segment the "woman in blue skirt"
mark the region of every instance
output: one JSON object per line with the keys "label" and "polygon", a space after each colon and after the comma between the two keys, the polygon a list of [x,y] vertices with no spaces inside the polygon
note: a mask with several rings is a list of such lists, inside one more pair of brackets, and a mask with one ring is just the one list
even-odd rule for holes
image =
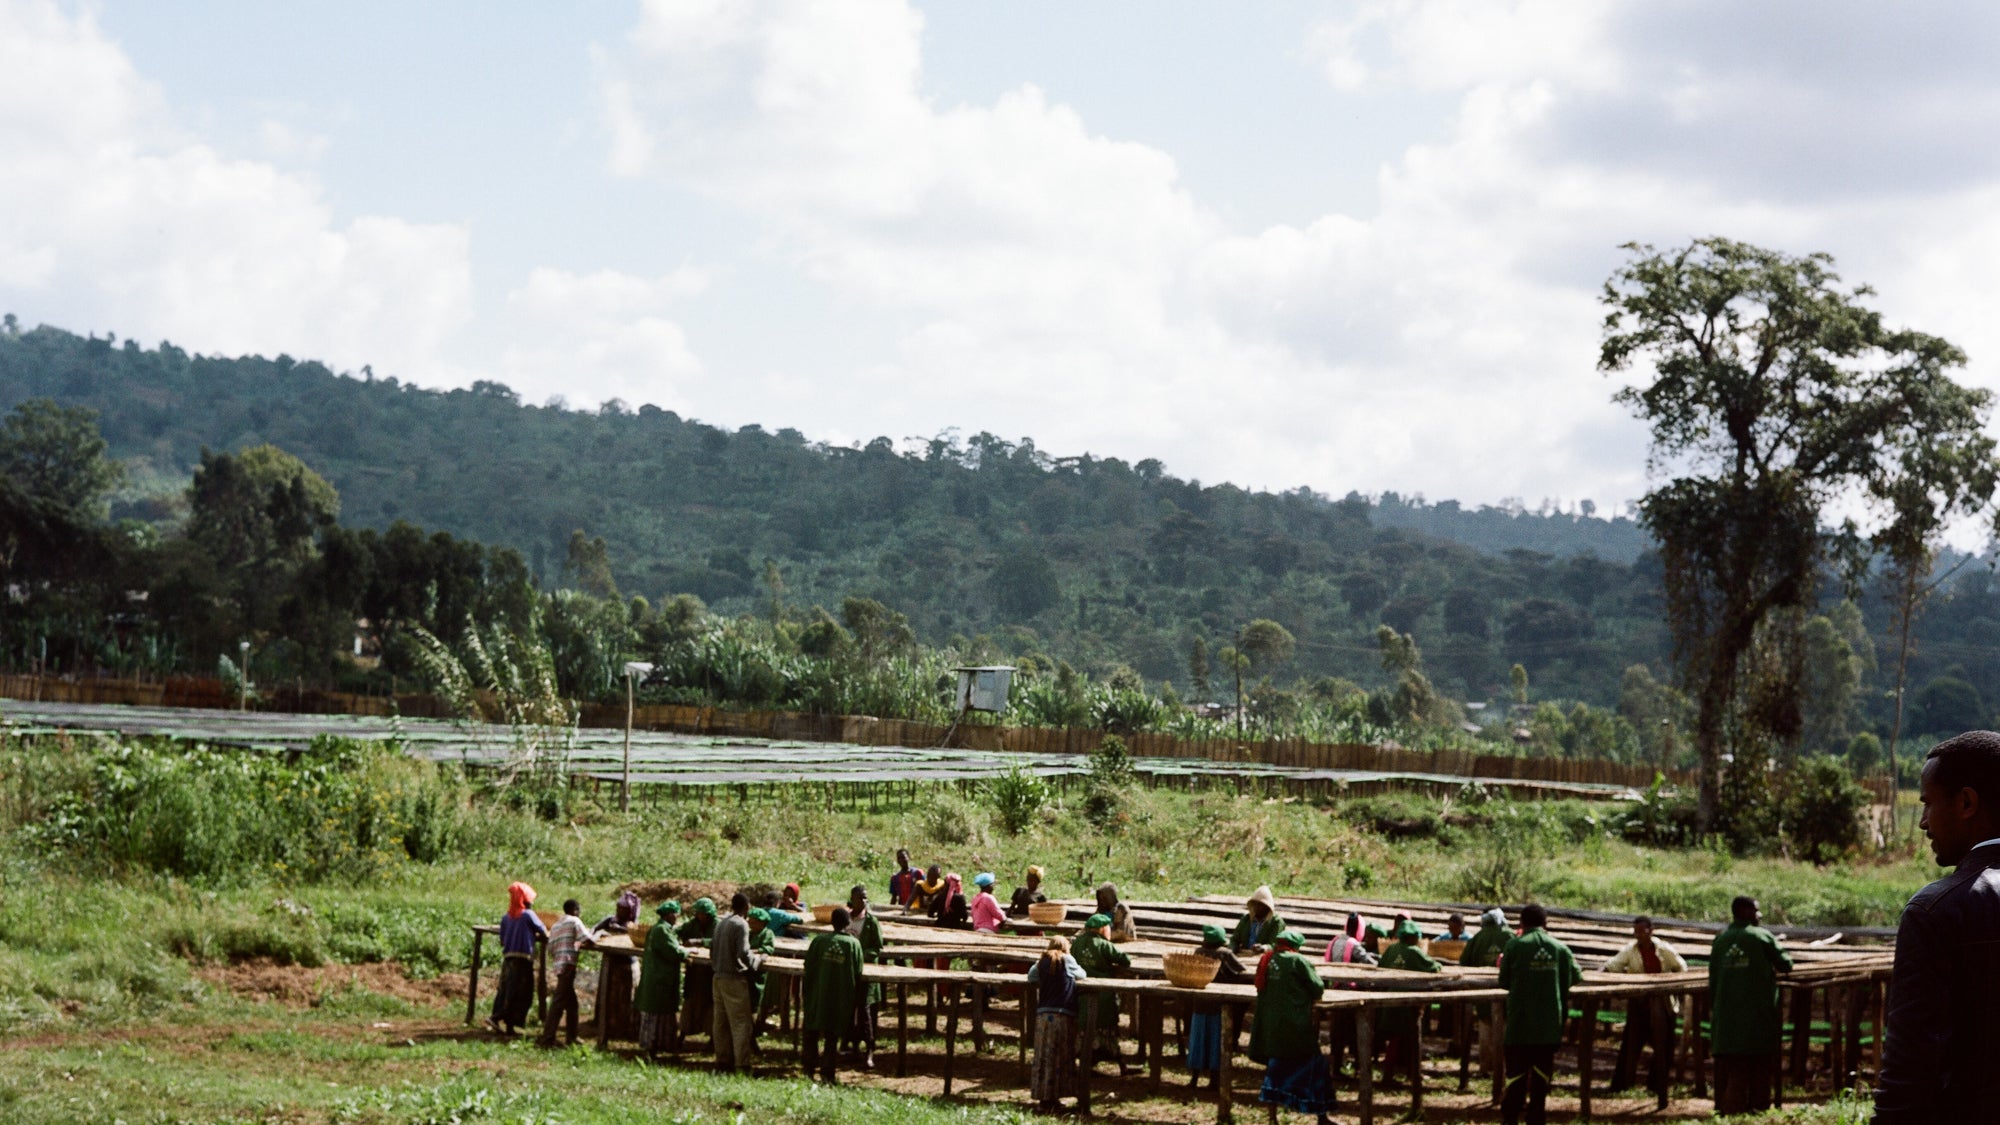
{"label": "woman in blue skirt", "polygon": [[1280,1107],[1315,1115],[1320,1125],[1328,1123],[1334,1097],[1325,1056],[1321,1053],[1314,1008],[1325,987],[1313,963],[1298,952],[1304,940],[1296,931],[1288,930],[1277,936],[1272,950],[1265,954],[1256,972],[1257,997],[1250,1047],[1251,1057],[1266,1060],[1266,1072],[1259,1099],[1268,1105],[1274,1123]]}
{"label": "woman in blue skirt", "polygon": [[[1209,1076],[1211,1087],[1218,1081],[1222,1046],[1221,1006],[1219,1002],[1204,1003],[1197,997],[1189,1021],[1187,1065],[1191,1073],[1190,1088],[1199,1088],[1204,1073]],[[1228,938],[1220,927],[1212,924],[1202,927],[1203,944],[1193,952],[1219,961],[1215,983],[1239,984],[1250,980],[1249,971],[1227,947]]]}

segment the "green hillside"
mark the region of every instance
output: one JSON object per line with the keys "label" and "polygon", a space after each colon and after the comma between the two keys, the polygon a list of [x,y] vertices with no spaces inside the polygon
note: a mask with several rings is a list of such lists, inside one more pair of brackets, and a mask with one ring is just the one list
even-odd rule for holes
{"label": "green hillside", "polygon": [[[338,488],[343,525],[386,529],[399,520],[519,552],[544,589],[574,583],[564,572],[573,532],[604,538],[611,574],[623,596],[694,594],[719,614],[802,612],[860,594],[903,612],[922,642],[1059,658],[1101,676],[1120,664],[1189,692],[1188,652],[1198,638],[1213,653],[1251,619],[1275,619],[1298,639],[1286,681],[1340,677],[1371,688],[1389,682],[1374,633],[1380,623],[1416,637],[1428,674],[1447,695],[1472,700],[1507,697],[1511,665],[1526,666],[1534,696],[1617,705],[1625,669],[1639,663],[1668,678],[1655,563],[1642,530],[1626,519],[1347,495],[1336,500],[1301,489],[1275,495],[1175,478],[1161,462],[1051,455],[1027,440],[945,434],[912,451],[881,437],[860,448],[826,447],[794,431],[722,430],[651,407],[578,411],[526,405],[497,383],[443,393],[282,357],[219,358],[45,328],[0,334],[0,412],[37,396],[94,408],[112,456],[127,460],[130,477],[111,516],[170,523],[185,510],[184,487],[204,448],[234,452],[269,442],[295,454]],[[1977,566],[1956,577],[1923,621],[1912,692],[1946,679],[1937,704],[1990,716],[1989,686],[2000,681],[2000,588]],[[1854,649],[1880,645],[1885,623],[1879,599],[1865,596],[1841,634]],[[1859,652],[1854,718],[1880,720],[1882,687],[1872,652]]]}

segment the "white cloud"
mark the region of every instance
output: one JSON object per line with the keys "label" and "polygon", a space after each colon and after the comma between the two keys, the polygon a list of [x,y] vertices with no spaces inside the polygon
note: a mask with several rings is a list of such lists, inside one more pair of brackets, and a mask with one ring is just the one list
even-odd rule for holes
{"label": "white cloud", "polygon": [[584,274],[539,267],[506,299],[510,341],[502,359],[502,379],[531,402],[559,394],[576,406],[585,405],[580,387],[601,400],[617,397],[632,405],[644,402],[676,407],[684,403],[680,382],[700,373],[703,367],[689,348],[684,331],[670,314],[687,299],[705,290],[707,275],[689,266],[652,279],[607,270]]}
{"label": "white cloud", "polygon": [[[376,215],[337,223],[314,182],[258,161],[229,157],[182,131],[159,90],[142,78],[90,17],[48,0],[0,1],[0,207],[0,303],[28,320],[174,341],[200,351],[289,353],[349,366],[371,363],[384,371],[420,375],[438,367],[438,348],[470,316],[471,288],[466,230]],[[293,158],[311,154],[313,139],[284,131]]]}
{"label": "white cloud", "polygon": [[[1379,209],[1257,231],[1234,230],[1181,186],[1170,154],[1096,134],[1077,112],[1028,85],[984,105],[940,104],[923,91],[920,16],[896,0],[836,6],[768,0],[715,5],[655,0],[623,48],[600,57],[615,171],[705,192],[758,218],[801,272],[900,328],[895,352],[831,376],[811,407],[829,430],[908,433],[954,425],[1035,436],[1042,448],[1163,457],[1179,472],[1268,486],[1389,488],[1470,499],[1593,495],[1610,507],[1643,491],[1643,432],[1608,400],[1614,384],[1596,371],[1599,285],[1632,239],[1670,244],[1716,232],[1799,251],[1833,249],[1852,275],[1905,285],[1912,323],[1985,340],[1990,292],[1976,248],[2000,238],[1990,191],[1941,191],[1964,167],[1891,185],[1813,183],[1819,156],[1862,162],[1878,135],[1909,149],[1985,134],[1995,85],[1967,58],[1929,79],[1867,66],[1863,93],[1845,92],[1860,45],[1895,14],[1848,7],[1825,19],[1822,60],[1796,42],[1794,13],[1750,20],[1755,41],[1715,49],[1732,8],[1708,0],[1674,7],[1550,0],[1385,0],[1314,30],[1303,54],[1337,86],[1375,99],[1414,90],[1458,99],[1447,133],[1411,144],[1379,173]],[[1916,127],[1947,88],[1964,94],[1943,123]],[[729,389],[689,386],[702,409],[729,408]]]}

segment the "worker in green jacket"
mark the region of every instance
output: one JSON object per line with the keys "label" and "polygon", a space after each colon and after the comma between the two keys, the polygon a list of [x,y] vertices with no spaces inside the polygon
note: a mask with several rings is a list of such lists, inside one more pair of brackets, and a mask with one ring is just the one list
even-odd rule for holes
{"label": "worker in green jacket", "polygon": [[1482,912],[1480,929],[1468,939],[1461,952],[1459,965],[1469,967],[1494,967],[1507,944],[1515,936],[1507,925],[1504,913],[1497,905]]}
{"label": "worker in green jacket", "polygon": [[[771,912],[766,908],[751,908],[747,915],[749,935],[748,947],[751,952],[767,958],[776,954],[776,930],[772,923]],[[752,1011],[757,1013],[757,1021],[753,1035],[759,1035],[763,1032],[762,1021],[764,1014],[763,1004],[767,983],[767,973],[761,969],[748,974],[752,992]]]}
{"label": "worker in green jacket", "polygon": [[678,1015],[681,1000],[682,967],[688,956],[679,941],[674,927],[681,909],[677,901],[669,900],[656,909],[657,922],[648,933],[642,956],[641,975],[635,1002],[639,1017],[639,1047],[650,1058],[665,1050],[678,1053],[680,1049]]}
{"label": "worker in green jacket", "polygon": [[1252,1058],[1265,1060],[1266,1073],[1258,1098],[1267,1105],[1274,1124],[1281,1106],[1303,1113],[1313,1113],[1322,1125],[1327,1124],[1334,1103],[1330,1072],[1320,1049],[1314,1009],[1326,986],[1313,963],[1298,952],[1304,940],[1296,931],[1286,930],[1274,937],[1272,947],[1259,963],[1255,978],[1257,993],[1249,1051]]}
{"label": "worker in green jacket", "polygon": [[1739,896],[1732,901],[1732,922],[1713,941],[1709,960],[1711,1048],[1715,1061],[1716,1087],[1715,1109],[1719,1115],[1759,1112],[1771,1106],[1782,1030],[1776,974],[1789,973],[1794,965],[1773,934],[1760,926],[1760,905],[1751,896]]}
{"label": "worker in green jacket", "polygon": [[831,919],[832,931],[815,937],[805,952],[803,970],[802,1061],[807,1075],[827,1084],[835,1084],[840,1041],[852,1031],[855,1010],[865,994],[864,967],[867,958],[860,941],[847,932],[851,919],[846,907],[835,908]]}
{"label": "worker in green jacket", "polygon": [[1502,1106],[1503,1125],[1519,1125],[1525,1107],[1527,1125],[1545,1125],[1547,1095],[1552,1081],[1556,1048],[1561,1043],[1569,991],[1581,978],[1581,970],[1569,947],[1546,932],[1547,912],[1540,904],[1530,904],[1521,911],[1522,934],[1509,941],[1500,958],[1498,985],[1507,991],[1504,1049],[1506,1083]]}
{"label": "worker in green jacket", "polygon": [[[1107,932],[1112,921],[1108,914],[1092,914],[1085,922],[1084,930],[1071,945],[1071,956],[1091,978],[1107,978],[1128,975],[1131,967],[1130,957],[1109,940]],[[1115,993],[1098,992],[1082,1002],[1095,1012],[1095,1037],[1090,1047],[1092,1064],[1106,1057],[1117,1063],[1121,1076],[1130,1073],[1121,1053],[1118,1031],[1118,998]]]}
{"label": "worker in green jacket", "polygon": [[1259,886],[1246,902],[1246,910],[1237,923],[1230,944],[1231,952],[1243,954],[1260,954],[1271,945],[1276,936],[1287,928],[1285,922],[1275,911],[1275,898],[1270,886]]}
{"label": "worker in green jacket", "polygon": [[[859,941],[868,964],[880,964],[885,943],[880,924],[870,907],[865,885],[856,885],[851,889],[848,907],[850,921],[846,931]],[[856,1008],[855,1023],[847,1040],[861,1050],[863,1069],[875,1070],[876,1028],[876,1013],[883,997],[882,984],[876,982],[870,984]]]}
{"label": "worker in green jacket", "polygon": [[[1421,1057],[1421,1040],[1419,1034],[1419,1009],[1410,1007],[1384,1009],[1378,1026],[1385,1049],[1384,1070],[1385,1082],[1394,1084],[1396,1076],[1408,1067],[1412,1056]],[[1421,949],[1421,928],[1412,920],[1406,919],[1398,924],[1393,934],[1394,940],[1384,951],[1379,961],[1379,968],[1438,974],[1443,966]]]}

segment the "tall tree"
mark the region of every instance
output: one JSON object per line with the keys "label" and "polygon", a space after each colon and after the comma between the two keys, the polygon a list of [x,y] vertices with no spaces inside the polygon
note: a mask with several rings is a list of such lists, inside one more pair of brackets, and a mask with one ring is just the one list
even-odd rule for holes
{"label": "tall tree", "polygon": [[1786,658],[1752,653],[1777,616],[1811,606],[1819,566],[1834,562],[1852,576],[1866,558],[1860,534],[1851,519],[1824,535],[1821,529],[1841,506],[1862,503],[1899,514],[1911,501],[1906,478],[1939,456],[1991,459],[1990,442],[1980,433],[1988,394],[1954,384],[1945,372],[1964,363],[1964,354],[1940,337],[1885,326],[1880,315],[1861,304],[1868,287],[1843,288],[1827,254],[1796,257],[1721,238],[1705,238],[1667,253],[1628,244],[1631,260],[1607,280],[1602,299],[1608,309],[1598,366],[1609,373],[1644,362],[1643,378],[1615,395],[1651,429],[1650,472],[1660,483],[1640,502],[1641,520],[1661,544],[1666,604],[1681,678],[1693,700],[1700,773],[1697,828],[1706,834],[1717,825],[1725,748],[1759,749],[1794,732],[1781,730],[1783,711],[1761,701],[1785,696],[1753,686]]}
{"label": "tall tree", "polygon": [[64,407],[49,399],[34,399],[21,403],[0,424],[0,475],[11,479],[23,493],[84,517],[99,518],[105,496],[124,480],[124,467],[105,456],[107,444],[99,432],[96,411],[81,407]]}

